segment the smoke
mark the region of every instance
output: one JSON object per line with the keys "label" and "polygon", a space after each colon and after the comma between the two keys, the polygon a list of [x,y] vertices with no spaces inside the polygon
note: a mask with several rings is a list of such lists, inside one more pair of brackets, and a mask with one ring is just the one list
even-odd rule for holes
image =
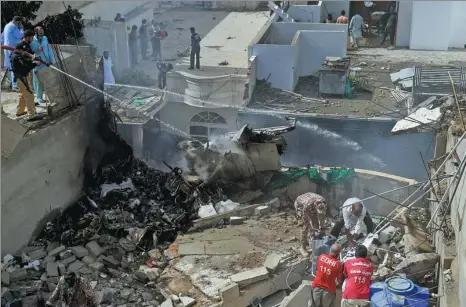
{"label": "smoke", "polygon": [[244,154],[245,154],[243,148],[237,143],[232,141],[232,137],[228,135],[217,135],[212,137],[208,144],[209,144],[208,148],[213,151],[215,151],[223,155],[227,153]]}

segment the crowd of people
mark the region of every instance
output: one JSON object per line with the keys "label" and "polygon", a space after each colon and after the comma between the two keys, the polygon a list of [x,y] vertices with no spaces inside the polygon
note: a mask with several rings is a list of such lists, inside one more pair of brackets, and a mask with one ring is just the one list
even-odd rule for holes
{"label": "crowd of people", "polygon": [[[311,307],[334,307],[337,286],[342,286],[342,298],[341,307],[364,307],[369,306],[370,295],[369,290],[375,266],[367,257],[367,248],[363,245],[356,245],[357,240],[374,230],[374,224],[370,215],[360,198],[350,198],[344,202],[341,211],[341,219],[336,221],[330,232],[331,237],[337,238],[342,234],[346,235],[348,246],[355,248],[355,258],[348,260],[343,264],[339,261],[342,248],[339,244],[332,245],[328,254],[322,254],[317,257],[315,278],[311,285],[311,294],[310,299]],[[315,193],[309,192],[297,197],[295,203],[296,215],[301,217],[303,224],[300,250],[304,257],[308,257],[307,248],[310,240],[324,234],[326,230],[325,218],[327,210],[327,206],[325,198]]]}
{"label": "crowd of people", "polygon": [[19,101],[16,110],[16,116],[19,117],[28,114],[28,121],[34,121],[41,118],[37,116],[36,107],[45,103],[43,86],[41,80],[41,75],[45,67],[54,64],[54,55],[47,38],[42,27],[38,26],[33,29],[24,29],[21,16],[15,16],[5,27],[1,37],[4,54],[4,66],[8,71],[11,82],[11,87],[13,91],[19,91]]}

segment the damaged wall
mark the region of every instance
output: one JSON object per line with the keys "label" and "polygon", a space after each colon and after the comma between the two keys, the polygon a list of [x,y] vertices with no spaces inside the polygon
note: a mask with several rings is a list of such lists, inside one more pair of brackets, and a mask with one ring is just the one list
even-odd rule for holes
{"label": "damaged wall", "polygon": [[1,173],[2,178],[1,185],[2,216],[1,225],[2,254],[14,252],[27,243],[36,228],[47,214],[53,211],[64,207],[75,201],[80,194],[83,182],[83,158],[88,143],[83,109],[78,109],[62,118],[62,119],[27,136],[19,143],[8,159],[3,159]]}
{"label": "damaged wall", "polygon": [[[451,216],[451,223],[455,232],[456,246],[456,261],[458,268],[458,280],[454,281],[459,283],[459,289],[464,289],[466,282],[466,232],[461,230],[466,229],[465,213],[466,211],[466,172],[464,172],[459,182],[458,188],[453,198],[450,196],[453,196],[455,185],[450,188],[450,193],[449,198],[452,199],[450,212]],[[464,140],[457,146],[457,152],[458,156],[461,160],[466,159],[466,140]],[[448,153],[458,140],[458,137],[453,136],[451,132],[448,132],[446,151]],[[466,306],[466,291],[459,291],[459,306]],[[447,174],[452,174],[459,168],[452,163],[447,163],[445,170]],[[437,249],[442,249],[442,247],[437,244]],[[453,180],[452,178],[447,181]]]}

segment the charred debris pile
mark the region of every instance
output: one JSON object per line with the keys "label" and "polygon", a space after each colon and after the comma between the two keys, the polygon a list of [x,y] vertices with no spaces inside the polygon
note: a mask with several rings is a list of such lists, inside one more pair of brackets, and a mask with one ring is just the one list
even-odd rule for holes
{"label": "charred debris pile", "polygon": [[[2,263],[2,306],[14,302],[20,306],[29,301],[37,301],[38,290],[46,298],[56,287],[59,277],[68,272],[77,272],[89,280],[97,281],[94,286],[97,293],[102,294],[99,299],[99,303],[131,302],[141,307],[143,302],[152,301],[153,306],[165,298],[158,292],[152,290],[150,295],[141,290],[149,283],[154,287],[160,273],[168,264],[161,250],[176,239],[177,235],[187,231],[192,221],[197,218],[198,210],[202,203],[217,202],[224,199],[222,189],[215,183],[207,184],[201,181],[187,182],[179,168],[172,168],[169,173],[150,168],[143,162],[133,157],[132,149],[115,131],[115,122],[107,107],[102,105],[87,112],[88,117],[95,116],[100,123],[88,131],[92,138],[97,130],[101,143],[92,141],[86,154],[84,187],[80,198],[45,226],[31,242],[17,254],[4,256]],[[134,284],[133,293],[123,300],[115,296],[108,298],[109,293],[113,293],[124,284]],[[100,161],[93,172],[92,161]],[[112,284],[113,278],[119,280],[118,285]]]}
{"label": "charred debris pile", "polygon": [[[132,148],[115,132],[115,120],[109,106],[102,103],[86,107],[87,121],[99,123],[89,126],[90,145],[85,157],[84,168],[85,178],[82,194],[76,203],[70,206],[45,226],[31,242],[17,254],[4,256],[2,263],[2,306],[14,302],[21,304],[34,301],[33,306],[37,305],[37,293],[46,298],[55,288],[60,277],[67,272],[76,272],[91,281],[99,303],[103,305],[112,304],[134,306],[149,306],[158,305],[168,297],[163,292],[161,273],[168,265],[168,259],[162,251],[182,233],[186,232],[198,216],[200,206],[208,204],[215,204],[228,199],[224,191],[236,193],[241,190],[241,182],[234,183],[237,178],[219,177],[203,181],[199,176],[185,176],[180,168],[168,166],[171,171],[165,172],[150,168],[144,163],[133,156]],[[258,146],[274,147],[277,163],[286,143],[280,134],[294,129],[294,125],[263,129],[255,131],[245,127],[230,139],[234,142],[250,142]],[[270,163],[270,170],[277,171],[280,165]],[[255,164],[249,157],[238,163]],[[237,186],[236,191],[232,191],[232,186]]]}

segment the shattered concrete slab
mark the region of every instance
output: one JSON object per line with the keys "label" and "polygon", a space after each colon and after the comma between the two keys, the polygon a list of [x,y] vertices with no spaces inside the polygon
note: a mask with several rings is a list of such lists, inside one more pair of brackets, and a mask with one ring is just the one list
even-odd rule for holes
{"label": "shattered concrete slab", "polygon": [[260,267],[258,268],[242,272],[235,274],[230,277],[232,281],[236,283],[241,288],[243,287],[257,282],[268,278],[269,274],[266,268],[264,267]]}

